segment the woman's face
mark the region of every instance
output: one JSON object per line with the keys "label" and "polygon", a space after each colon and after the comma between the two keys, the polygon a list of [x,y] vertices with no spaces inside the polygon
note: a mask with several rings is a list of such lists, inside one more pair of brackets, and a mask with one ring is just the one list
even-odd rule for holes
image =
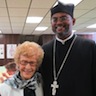
{"label": "woman's face", "polygon": [[37,56],[28,57],[21,55],[20,57],[20,61],[18,65],[18,70],[19,68],[21,78],[24,80],[28,80],[29,79],[33,76],[37,69],[37,57],[36,59]]}

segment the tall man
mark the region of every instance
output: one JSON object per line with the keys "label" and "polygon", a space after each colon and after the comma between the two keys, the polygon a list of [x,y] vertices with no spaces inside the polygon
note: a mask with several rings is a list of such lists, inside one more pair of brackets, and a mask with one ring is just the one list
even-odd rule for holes
{"label": "tall man", "polygon": [[45,55],[43,63],[41,67],[41,71],[44,82],[44,96],[96,96],[96,45],[94,41],[88,40],[77,36],[76,34],[72,33],[72,27],[75,23],[75,19],[73,14],[74,12],[74,5],[72,4],[63,4],[60,2],[58,2],[58,5],[57,5],[51,9],[51,23],[53,32],[56,34],[55,38],[50,42],[42,46],[45,52]]}

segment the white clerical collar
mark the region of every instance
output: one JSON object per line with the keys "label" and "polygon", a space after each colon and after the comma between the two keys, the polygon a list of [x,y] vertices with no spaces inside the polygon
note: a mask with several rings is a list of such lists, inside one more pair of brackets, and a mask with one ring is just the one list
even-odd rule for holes
{"label": "white clerical collar", "polygon": [[63,44],[65,44],[66,41],[73,37],[74,32],[72,32],[72,34],[67,38],[63,40],[59,38],[56,36],[56,40],[62,43]]}

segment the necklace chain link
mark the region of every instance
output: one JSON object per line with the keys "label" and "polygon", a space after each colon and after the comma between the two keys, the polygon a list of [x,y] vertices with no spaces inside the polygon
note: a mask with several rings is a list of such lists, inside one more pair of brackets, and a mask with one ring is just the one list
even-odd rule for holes
{"label": "necklace chain link", "polygon": [[56,74],[56,66],[55,61],[56,55],[55,57],[56,53],[55,55],[56,49],[56,39],[54,40],[53,51],[53,69],[54,81],[58,81],[57,80],[62,70],[67,59],[71,50],[74,43],[76,39],[77,35],[76,34],[71,44],[70,45],[68,50],[65,56],[65,58],[64,58],[62,63],[60,67],[58,72],[57,73],[57,77]]}

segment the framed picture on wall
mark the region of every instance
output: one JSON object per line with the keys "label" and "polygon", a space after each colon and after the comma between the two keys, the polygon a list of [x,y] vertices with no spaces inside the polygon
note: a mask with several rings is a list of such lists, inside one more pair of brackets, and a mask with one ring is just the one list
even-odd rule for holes
{"label": "framed picture on wall", "polygon": [[4,59],[5,55],[4,52],[4,44],[0,44],[0,59]]}
{"label": "framed picture on wall", "polygon": [[15,48],[16,50],[17,44],[7,44],[7,49],[6,47],[7,51],[6,49],[7,57],[7,59],[13,59]]}

